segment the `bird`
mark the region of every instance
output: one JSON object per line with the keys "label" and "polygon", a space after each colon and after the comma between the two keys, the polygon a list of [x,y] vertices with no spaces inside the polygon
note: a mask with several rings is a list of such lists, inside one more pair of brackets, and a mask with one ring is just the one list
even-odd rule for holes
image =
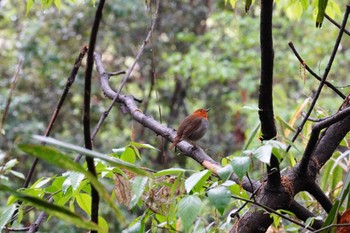
{"label": "bird", "polygon": [[172,150],[180,141],[185,140],[196,141],[202,138],[205,134],[207,130],[209,125],[208,118],[208,114],[207,114],[210,109],[210,108],[206,109],[199,109],[195,110],[192,114],[188,116],[181,122],[177,131],[177,134],[172,144],[169,148],[169,150]]}

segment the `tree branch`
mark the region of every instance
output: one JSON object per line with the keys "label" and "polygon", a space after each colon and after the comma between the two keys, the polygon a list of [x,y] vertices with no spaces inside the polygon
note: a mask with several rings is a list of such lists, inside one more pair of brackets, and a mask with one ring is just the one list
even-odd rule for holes
{"label": "tree branch", "polygon": [[[99,26],[102,17],[102,13],[105,1],[106,0],[100,0],[95,15],[95,17],[91,31],[87,59],[87,64],[85,72],[84,100],[83,127],[84,125],[84,141],[86,149],[92,149],[93,145],[92,144],[90,129],[90,112],[91,90],[91,80],[93,67],[94,63],[94,59],[93,57]],[[91,221],[98,224],[99,200],[99,195],[95,187],[91,183]],[[90,172],[97,177],[96,171],[94,163],[94,159],[86,156],[86,160],[89,172]],[[98,232],[92,229],[91,233],[96,233]]]}
{"label": "tree branch", "polygon": [[[273,101],[273,90],[272,86],[273,84],[274,52],[273,48],[272,25],[273,0],[262,0],[261,3],[260,30],[260,37],[261,59],[261,72],[259,92],[259,117],[261,122],[262,140],[268,140],[272,139],[276,137],[276,128],[274,120]],[[267,167],[268,180],[267,181],[268,187],[278,187],[281,182],[280,175],[279,162],[275,156],[271,155],[271,159],[270,163]]]}
{"label": "tree branch", "polygon": [[315,182],[312,183],[306,186],[306,190],[305,191],[309,192],[321,205],[326,212],[329,213],[331,210],[333,206],[332,202],[329,199],[322,190]]}
{"label": "tree branch", "polygon": [[[123,106],[125,111],[131,115],[133,119],[141,124],[145,127],[151,129],[155,133],[170,141],[173,141],[176,135],[176,131],[161,124],[157,121],[153,119],[151,115],[145,115],[137,106],[133,97],[134,96],[127,96],[121,93],[119,95],[110,87],[109,83],[108,76],[102,64],[101,55],[95,52],[94,56],[95,60],[96,67],[99,74],[100,81],[101,87],[105,95],[110,99],[114,99]],[[178,145],[178,149],[185,155],[193,159],[207,169],[211,170],[217,175],[217,170],[221,168],[220,164],[214,160],[209,156],[198,146],[195,147],[191,144],[186,141],[181,141]],[[242,182],[235,174],[231,174],[231,179],[237,183],[241,183],[243,188],[249,192],[253,192],[254,190],[251,190],[252,185],[246,177],[242,178]],[[260,182],[252,181],[254,189],[256,189],[260,186]]]}
{"label": "tree branch", "polygon": [[[322,121],[317,123],[313,126],[310,138],[304,152],[302,159],[300,163],[299,172],[301,174],[305,174],[308,168],[310,159],[311,159],[312,155],[316,155],[317,159],[321,157],[317,153],[313,153],[314,150],[317,144],[323,146],[322,142],[319,138],[320,131],[328,127],[329,127],[323,135],[327,135],[327,140],[325,144],[326,147],[333,149],[332,151],[328,151],[330,156],[331,155],[342,139],[350,129],[350,118],[349,114],[350,112],[350,108],[347,108],[341,111],[340,111],[331,117],[329,117]],[[326,162],[322,159],[319,163],[323,164]],[[333,131],[334,127],[338,131]],[[329,137],[330,135],[332,138],[331,140]],[[331,148],[330,145],[334,145]]]}
{"label": "tree branch", "polygon": [[133,63],[128,70],[127,73],[123,79],[121,84],[118,89],[115,96],[114,96],[110,105],[108,109],[104,112],[100,118],[98,123],[92,135],[96,135],[98,131],[114,105],[118,96],[121,92],[132,72],[137,62],[143,53],[144,50],[146,46],[149,41],[154,30],[155,25],[158,17],[159,4],[159,0],[157,0],[155,16],[151,24],[151,26],[149,31],[146,37],[138,51],[138,52]]}
{"label": "tree branch", "polygon": [[[340,29],[341,27],[341,25],[340,25],[327,14],[325,12],[325,18],[331,22],[333,24]],[[344,29],[344,32],[348,35],[350,35],[350,32],[348,30]]]}

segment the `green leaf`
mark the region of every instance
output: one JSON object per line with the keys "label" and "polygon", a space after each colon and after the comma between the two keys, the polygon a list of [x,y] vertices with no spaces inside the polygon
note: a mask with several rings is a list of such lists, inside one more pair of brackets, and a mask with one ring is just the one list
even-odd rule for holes
{"label": "green leaf", "polygon": [[44,211],[49,214],[81,228],[93,230],[97,230],[101,232],[106,232],[94,223],[70,211],[68,208],[56,205],[53,204],[38,198],[27,195],[12,189],[4,185],[0,184],[0,190],[15,196],[23,201],[28,203],[32,206],[36,208]]}
{"label": "green leaf", "polygon": [[324,20],[325,11],[327,6],[328,0],[318,0],[318,10],[316,18],[316,27],[318,28],[322,26],[323,18]]}
{"label": "green leaf", "polygon": [[230,177],[233,172],[232,164],[231,166],[230,164],[226,166],[218,169],[217,172],[219,176],[222,180],[226,180]]}
{"label": "green leaf", "polygon": [[253,130],[249,136],[248,140],[247,141],[244,146],[242,151],[243,151],[247,150],[250,145],[252,142],[256,137],[258,131],[260,127],[260,123],[256,125]]}
{"label": "green leaf", "polygon": [[[333,206],[324,223],[322,227],[325,227],[330,225],[336,222],[339,211],[340,206],[342,205],[345,199],[349,196],[350,188],[350,174],[348,173],[341,192],[339,196],[333,205]],[[322,233],[324,233],[328,232],[327,228],[326,230],[322,231]]]}
{"label": "green leaf", "polygon": [[13,214],[16,210],[16,204],[11,204],[13,205],[8,206],[3,209],[2,210],[0,216],[0,229],[3,229],[5,225],[9,222],[12,217]]}
{"label": "green leaf", "polygon": [[270,164],[270,162],[272,154],[272,149],[273,149],[272,145],[266,144],[265,144],[256,149],[253,154],[254,154],[254,156],[262,162],[268,164]]}
{"label": "green leaf", "polygon": [[103,217],[99,216],[98,219],[99,226],[105,230],[105,232],[109,232],[109,226],[107,222]]}
{"label": "green leaf", "polygon": [[26,9],[26,14],[27,16],[31,8],[34,1],[35,0],[27,0]]}
{"label": "green leaf", "polygon": [[60,167],[64,169],[82,173],[86,176],[86,177],[92,184],[96,189],[101,197],[103,199],[112,207],[115,213],[121,222],[125,221],[123,216],[120,211],[116,206],[114,202],[103,186],[97,179],[96,177],[89,172],[85,170],[83,166],[75,162],[70,158],[66,155],[61,153],[57,150],[53,148],[47,146],[35,145],[20,145],[19,148],[25,152],[54,165]]}
{"label": "green leaf", "polygon": [[292,1],[288,7],[287,6],[286,12],[287,16],[291,19],[295,20],[300,19],[301,16],[303,12],[303,7],[301,3],[302,2],[296,1]]}
{"label": "green leaf", "polygon": [[[336,221],[338,214],[337,215],[340,205],[340,201],[338,200],[337,199],[334,203],[332,208],[322,226],[322,228],[330,225],[334,223],[336,223]],[[328,229],[326,229],[321,232],[322,233],[327,233],[328,231]]]}
{"label": "green leaf", "polygon": [[243,189],[241,185],[235,184],[231,185],[229,187],[230,192],[235,195],[239,196],[243,198],[249,199],[250,198],[247,192]]}
{"label": "green leaf", "polygon": [[134,150],[129,146],[125,148],[125,150],[120,157],[121,160],[129,163],[134,164],[136,162],[136,158]]}
{"label": "green leaf", "polygon": [[50,7],[53,1],[54,0],[41,0],[41,4],[46,8]]}
{"label": "green leaf", "polygon": [[2,170],[9,170],[15,166],[17,163],[18,165],[18,160],[16,159],[12,159],[7,162],[6,163],[4,167],[3,166]]}
{"label": "green leaf", "polygon": [[184,228],[184,232],[190,232],[189,229],[190,229],[200,210],[202,206],[202,202],[198,197],[193,195],[190,195],[185,197],[179,202],[178,209],[178,213],[182,221]]}
{"label": "green leaf", "polygon": [[52,180],[56,177],[52,177],[44,178],[44,177],[39,179],[32,185],[30,186],[33,188],[42,188]]}
{"label": "green leaf", "polygon": [[[67,177],[63,183],[62,186],[65,187],[63,190],[65,193],[69,187],[72,187],[74,193],[78,188],[85,177],[83,173],[77,172],[69,172]],[[65,174],[67,174],[66,172]]]}
{"label": "green leaf", "polygon": [[170,175],[177,175],[181,173],[184,173],[186,170],[182,168],[169,168],[171,169],[166,169],[159,171],[158,172],[154,174],[154,178],[155,177]]}
{"label": "green leaf", "polygon": [[260,111],[258,110],[260,109],[256,106],[244,106],[241,108],[245,109],[256,112]]}
{"label": "green leaf", "polygon": [[113,153],[117,155],[119,158],[124,151],[125,151],[126,147],[122,147],[124,148],[118,148],[112,149]]}
{"label": "green leaf", "polygon": [[137,205],[145,189],[148,179],[147,177],[142,177],[138,176],[133,180],[132,187],[133,193],[134,193],[132,198],[130,202],[130,207],[132,208]]}
{"label": "green leaf", "polygon": [[252,0],[246,0],[245,3],[245,10],[247,14],[249,10],[252,3]]}
{"label": "green leaf", "polygon": [[251,163],[251,161],[250,157],[246,156],[241,156],[243,157],[234,157],[231,163],[233,170],[237,176],[241,179],[242,179],[245,174],[249,171]]}
{"label": "green leaf", "polygon": [[303,8],[303,10],[307,10],[309,6],[309,0],[300,0],[300,2]]}
{"label": "green leaf", "polygon": [[25,177],[22,173],[12,170],[8,171],[13,175],[19,178],[24,180],[25,178]]}
{"label": "green leaf", "polygon": [[80,208],[85,211],[88,215],[91,215],[91,199],[92,199],[90,195],[86,193],[80,193],[75,196],[75,199]]}
{"label": "green leaf", "polygon": [[54,0],[54,4],[59,11],[61,8],[61,1],[59,0]]}
{"label": "green leaf", "polygon": [[130,145],[140,148],[152,149],[155,150],[159,151],[159,149],[149,144],[138,143],[136,142],[131,142]]}
{"label": "green leaf", "polygon": [[192,174],[189,178],[186,179],[185,184],[185,188],[187,193],[188,193],[195,187],[201,187],[206,180],[208,179],[211,174],[211,171],[209,170],[203,170],[203,171]]}
{"label": "green leaf", "polygon": [[215,207],[219,212],[222,215],[225,209],[230,201],[231,195],[230,191],[225,187],[224,186],[221,186],[211,189],[207,192],[209,200]]}
{"label": "green leaf", "polygon": [[60,141],[49,137],[45,137],[37,135],[34,135],[33,138],[46,143],[64,148],[70,150],[83,154],[89,157],[100,159],[120,168],[124,168],[139,175],[148,176],[150,176],[150,174],[144,170],[134,165],[109,156],[107,156],[98,152],[94,151],[78,146]]}

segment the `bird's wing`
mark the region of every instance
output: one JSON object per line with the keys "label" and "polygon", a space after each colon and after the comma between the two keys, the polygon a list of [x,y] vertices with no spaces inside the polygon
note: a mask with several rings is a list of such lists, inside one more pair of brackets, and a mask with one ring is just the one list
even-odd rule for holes
{"label": "bird's wing", "polygon": [[[181,139],[185,139],[190,137],[192,133],[196,131],[201,125],[203,119],[200,117],[192,119],[191,118],[191,123],[189,126],[187,123],[187,126],[188,127],[183,127],[183,129],[181,129]],[[180,127],[178,131],[180,132]],[[186,124],[182,124],[182,125],[186,125]],[[185,119],[184,122],[186,119],[185,117]]]}

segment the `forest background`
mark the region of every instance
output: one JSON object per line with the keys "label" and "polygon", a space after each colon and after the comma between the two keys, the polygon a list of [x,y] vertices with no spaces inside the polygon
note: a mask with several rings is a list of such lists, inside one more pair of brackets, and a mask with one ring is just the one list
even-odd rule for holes
{"label": "forest background", "polygon": [[[249,138],[253,135],[248,148],[260,147],[259,135],[254,133],[259,121],[257,101],[260,71],[260,43],[258,33],[259,29],[260,5],[255,3],[246,14],[244,1],[238,1],[233,9],[229,1],[185,1],[161,1],[158,20],[150,40],[122,92],[129,94],[143,101],[137,105],[140,110],[165,125],[176,129],[180,120],[198,108],[211,108],[209,115],[210,127],[206,135],[199,143],[213,159],[226,163],[232,157],[242,155]],[[23,153],[17,145],[31,141],[31,135],[43,135],[58,99],[61,95],[75,60],[83,46],[87,45],[96,7],[92,1],[58,1],[59,5],[47,7],[34,3],[29,10],[26,5],[11,1],[1,0],[0,5],[0,45],[1,49],[0,74],[0,102],[1,116],[0,159],[4,165],[0,179],[2,183],[15,189],[20,188],[34,158]],[[319,83],[305,71],[305,67],[299,63],[287,43],[292,42],[302,55],[307,64],[319,74],[323,73],[339,29],[326,19],[320,28],[315,27],[315,2],[278,0],[275,5],[273,30],[275,54],[274,79],[274,107],[279,140],[287,144],[300,120],[300,112],[305,109]],[[112,71],[128,70],[148,32],[154,15],[154,4],[139,0],[106,2],[95,51],[101,54],[105,69]],[[149,144],[158,149],[139,148],[140,158],[136,156],[123,160],[157,171],[169,168],[184,168],[187,176],[204,168],[189,158],[168,150],[168,142],[142,126],[116,107],[111,111],[94,141],[94,150],[106,154],[128,146],[132,142]],[[85,143],[82,125],[84,73],[86,63],[83,59],[81,70],[78,74],[58,117],[50,136],[58,140],[80,146]],[[350,40],[344,39],[327,80],[345,93],[349,92],[349,85],[347,76],[350,58]],[[91,126],[96,125],[102,113],[108,108],[110,101],[104,96],[99,83],[98,74],[94,68],[91,96]],[[343,100],[336,96],[332,90],[325,88],[312,115],[315,118],[323,118],[337,111]],[[139,205],[132,210],[122,209],[127,222],[114,221],[115,217],[107,207],[101,213],[111,232],[117,232],[128,227],[144,210]],[[320,185],[333,199],[337,196],[336,191],[349,168],[339,163],[330,178],[321,174]],[[39,162],[32,183],[45,180],[47,185],[63,173],[61,168]],[[198,229],[210,226],[211,221],[218,223],[216,227],[222,230],[231,229],[226,219],[232,209],[240,207],[245,202],[233,201],[222,210],[223,216],[204,221]],[[340,21],[346,1],[328,1],[327,13],[334,19]],[[52,227],[52,220],[61,232],[72,232],[72,227],[58,219],[52,219],[42,226],[44,231]],[[262,180],[265,168],[256,160],[249,170],[252,179]],[[292,152],[304,147],[313,123],[308,123],[302,133],[303,137],[297,140]],[[218,206],[214,203],[202,209],[201,216],[211,215]],[[17,223],[21,226],[35,220],[36,216],[32,211],[23,215],[24,223]],[[0,210],[7,209],[8,195],[0,192]],[[122,76],[112,76],[110,80],[111,86],[118,90]],[[301,196],[305,203],[313,203],[312,196]],[[104,184],[113,190],[113,178]],[[73,201],[70,208],[75,205],[84,210],[80,204]],[[286,166],[292,166],[285,160]],[[276,230],[282,225],[276,224]]]}

